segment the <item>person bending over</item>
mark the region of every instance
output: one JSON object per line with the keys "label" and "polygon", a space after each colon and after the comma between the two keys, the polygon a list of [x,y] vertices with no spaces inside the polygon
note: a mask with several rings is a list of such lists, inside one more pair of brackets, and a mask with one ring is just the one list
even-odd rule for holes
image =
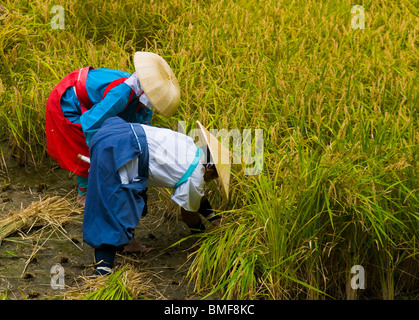
{"label": "person bending over", "polygon": [[200,149],[189,136],[168,129],[153,127],[136,123],[129,123],[118,117],[114,117],[106,120],[91,140],[89,151],[91,158],[89,180],[83,224],[83,237],[85,242],[95,249],[96,274],[101,275],[111,273],[116,252],[120,250],[146,252],[147,248],[132,241],[135,229],[139,221],[147,212],[147,187],[160,187],[173,188],[172,201],[180,205],[182,218],[192,232],[201,232],[205,230],[199,214],[203,214],[212,224],[219,225],[222,216],[215,214],[208,200],[204,196],[205,183],[218,178],[223,197],[227,198],[229,181],[229,164],[224,165],[210,160],[212,151],[219,147],[219,142],[200,124],[199,134],[207,145]]}

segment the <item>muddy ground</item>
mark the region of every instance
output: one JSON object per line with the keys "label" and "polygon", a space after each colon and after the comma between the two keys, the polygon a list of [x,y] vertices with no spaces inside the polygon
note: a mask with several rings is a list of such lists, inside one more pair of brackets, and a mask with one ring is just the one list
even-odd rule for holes
{"label": "muddy ground", "polygon": [[[15,299],[47,299],[60,294],[60,290],[51,288],[51,267],[59,263],[65,269],[65,288],[75,287],[80,281],[80,275],[92,275],[93,249],[83,242],[82,229],[82,215],[75,215],[74,219],[64,225],[65,234],[58,232],[47,238],[39,235],[40,230],[35,228],[29,232],[18,232],[4,239],[0,245],[0,298]],[[130,263],[141,271],[150,273],[153,285],[158,293],[157,299],[195,299],[203,297],[194,294],[193,286],[186,277],[191,261],[188,256],[196,250],[197,238],[189,238],[174,247],[168,248],[173,244],[184,238],[189,236],[189,231],[175,212],[167,212],[172,209],[160,201],[156,190],[149,191],[149,214],[140,221],[134,237],[140,243],[155,248],[150,253],[135,255],[117,255],[116,264],[120,266]],[[0,204],[0,219],[6,215],[44,197],[57,195],[74,199],[76,195],[76,180],[75,176],[51,163],[38,169],[20,167],[13,159],[7,159],[7,167],[0,167],[0,176],[2,184]]]}

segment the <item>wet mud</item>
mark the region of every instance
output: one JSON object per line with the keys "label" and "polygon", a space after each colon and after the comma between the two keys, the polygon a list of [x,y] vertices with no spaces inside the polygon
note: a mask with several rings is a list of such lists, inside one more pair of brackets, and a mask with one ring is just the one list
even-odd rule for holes
{"label": "wet mud", "polygon": [[[61,265],[64,269],[65,289],[76,286],[82,275],[92,275],[93,249],[83,242],[82,227],[82,214],[63,225],[64,232],[49,233],[41,228],[33,228],[29,231],[16,232],[3,240],[0,245],[0,297],[10,299],[50,299],[66,290],[53,289],[51,285],[51,268],[55,265]],[[152,274],[152,283],[162,299],[197,299],[201,297],[194,295],[193,288],[186,276],[191,262],[188,258],[196,249],[197,238],[189,238],[172,247],[172,245],[189,236],[189,231],[175,212],[167,212],[168,208],[159,199],[156,190],[149,189],[148,215],[140,220],[135,232],[135,239],[139,243],[155,249],[145,254],[118,255],[115,262],[118,267],[129,263],[144,272]],[[8,158],[7,168],[1,168],[0,175],[2,183],[0,206],[0,219],[10,213],[48,196],[57,196],[68,197],[75,200],[76,194],[76,177],[52,163],[37,169],[21,167]]]}

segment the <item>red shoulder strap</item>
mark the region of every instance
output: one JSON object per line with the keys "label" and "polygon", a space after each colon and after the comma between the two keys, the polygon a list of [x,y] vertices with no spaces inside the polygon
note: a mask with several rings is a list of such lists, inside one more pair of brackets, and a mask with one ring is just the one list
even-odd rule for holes
{"label": "red shoulder strap", "polygon": [[103,100],[108,92],[113,88],[125,81],[129,77],[121,77],[123,78],[119,78],[113,81],[106,87],[102,97],[102,101]]}
{"label": "red shoulder strap", "polygon": [[88,109],[92,108],[92,104],[88,96],[86,88],[86,83],[87,75],[90,70],[95,68],[91,67],[87,67],[79,69],[79,71],[77,79],[75,85],[76,93],[79,101],[81,105],[82,113],[83,113]]}
{"label": "red shoulder strap", "polygon": [[[124,82],[129,77],[121,77],[123,78],[119,78],[111,82],[105,89],[102,99],[103,100],[109,91],[116,86]],[[125,111],[125,110],[129,104],[134,94],[134,92],[132,89],[127,103],[127,104],[121,112],[120,114]]]}
{"label": "red shoulder strap", "polygon": [[[81,109],[82,113],[91,108],[93,105],[88,96],[86,88],[86,81],[88,72],[92,69],[95,69],[92,67],[87,67],[80,69],[78,75],[75,86],[76,90],[77,96],[81,105]],[[113,88],[118,85],[125,81],[129,77],[123,77],[115,80],[110,83],[105,89],[102,99],[103,100],[108,92]],[[125,110],[132,98],[134,94],[134,90],[131,90],[130,96],[127,104],[124,109],[121,113]]]}

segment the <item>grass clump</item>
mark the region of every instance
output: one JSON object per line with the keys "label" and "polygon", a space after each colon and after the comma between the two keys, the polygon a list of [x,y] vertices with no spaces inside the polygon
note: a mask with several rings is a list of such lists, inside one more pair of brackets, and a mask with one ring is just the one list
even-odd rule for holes
{"label": "grass clump", "polygon": [[93,277],[81,277],[82,282],[66,290],[61,298],[67,299],[90,300],[140,300],[156,298],[162,298],[150,283],[151,279],[146,273],[142,273],[140,272],[132,266],[128,264],[119,268],[113,273],[107,276]]}

